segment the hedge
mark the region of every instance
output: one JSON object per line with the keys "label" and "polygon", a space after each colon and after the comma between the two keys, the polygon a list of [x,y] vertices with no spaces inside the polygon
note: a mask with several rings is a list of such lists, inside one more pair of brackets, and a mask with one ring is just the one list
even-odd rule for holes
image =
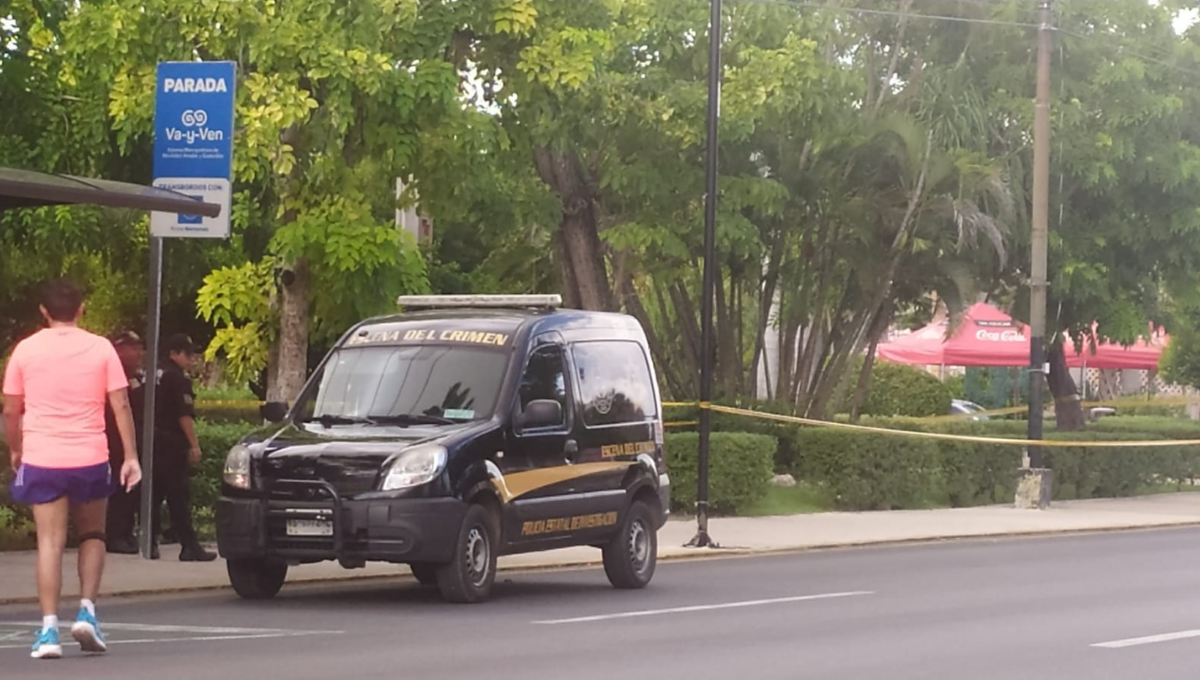
{"label": "hedge", "polygon": [[[710,438],[709,473],[709,509],[715,514],[732,514],[765,496],[773,473],[773,461],[777,444],[774,438],[762,435],[737,432],[713,432]],[[690,513],[694,510],[697,494],[697,463],[699,438],[697,433],[667,433],[664,444],[671,483],[672,507],[676,510]]]}
{"label": "hedge", "polygon": [[[952,396],[950,388],[929,372],[909,366],[882,361],[878,361],[873,364],[867,395],[860,412],[866,415],[919,417],[947,415],[950,411]],[[852,371],[847,374],[854,378],[847,383],[837,406],[837,413],[849,412],[862,362],[859,358],[854,362]]]}
{"label": "hedge", "polygon": [[[792,427],[788,449],[796,454],[787,470],[799,478],[828,488],[842,509],[860,510],[913,508],[946,505],[953,507],[1010,502],[1015,491],[1016,476],[1023,452],[1022,446],[926,439],[821,428]],[[1108,448],[1082,447],[1044,447],[1046,465],[1055,471],[1054,498],[1058,500],[1133,496],[1155,485],[1172,484],[1183,489],[1183,482],[1200,475],[1200,446]],[[1178,424],[1147,425],[1142,431],[1134,431],[1135,423],[1112,423],[1083,432],[1047,433],[1048,440],[1093,441],[1149,441],[1200,437],[1193,427],[1190,435]],[[1023,424],[999,422],[950,423],[919,428],[933,432],[994,437],[1024,438]],[[894,429],[918,429],[913,422],[888,423]]]}

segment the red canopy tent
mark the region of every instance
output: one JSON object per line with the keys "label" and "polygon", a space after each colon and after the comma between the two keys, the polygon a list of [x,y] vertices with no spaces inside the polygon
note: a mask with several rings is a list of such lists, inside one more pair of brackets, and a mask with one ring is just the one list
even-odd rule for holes
{"label": "red canopy tent", "polygon": [[[923,328],[878,346],[877,353],[879,358],[897,363],[922,365],[1001,367],[1027,366],[1029,362],[1029,341],[1026,327],[1001,311],[985,303],[978,303],[967,309],[963,319],[950,338],[946,338],[948,324],[946,320],[937,320]],[[1168,338],[1162,332],[1153,332],[1148,341],[1143,338],[1127,349],[1116,343],[1096,343],[1094,332],[1082,352],[1077,353],[1071,340],[1067,339],[1066,353],[1068,367],[1079,368],[1154,370]]]}

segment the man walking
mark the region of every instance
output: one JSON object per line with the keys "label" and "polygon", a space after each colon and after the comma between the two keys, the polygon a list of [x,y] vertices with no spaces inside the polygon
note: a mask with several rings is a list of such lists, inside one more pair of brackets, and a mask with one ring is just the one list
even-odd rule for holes
{"label": "man walking", "polygon": [[167,504],[171,525],[181,546],[180,560],[205,562],[215,560],[217,555],[203,549],[194,530],[191,516],[189,474],[191,465],[199,463],[202,455],[194,425],[194,393],[191,380],[185,373],[198,352],[189,336],[184,334],[175,334],[164,342],[166,360],[159,373],[155,409],[154,508],[158,508],[164,498]]}
{"label": "man walking", "polygon": [[[134,535],[135,518],[139,514],[141,487],[131,492],[117,485],[109,502],[107,513],[107,551],[111,553],[136,555],[139,551]],[[143,366],[145,347],[140,337],[131,330],[110,336],[110,340],[118,355],[129,383],[128,393],[137,435],[135,439],[140,451],[142,436],[142,418],[144,399],[144,373]],[[111,407],[105,407],[109,457],[114,476],[118,476],[124,461],[124,448],[116,421],[116,415]]]}
{"label": "man walking", "polygon": [[106,401],[113,409],[125,454],[118,481],[128,492],[142,479],[135,441],[135,428],[127,393],[128,382],[116,352],[107,340],[77,327],[83,311],[82,294],[70,283],[59,281],[44,286],[40,310],[49,326],[19,343],[10,357],[3,382],[5,424],[15,477],[12,486],[12,499],[32,506],[38,541],[37,582],[44,623],[31,650],[34,659],[61,658],[57,613],[62,583],[62,557],[67,537],[69,512],[73,510],[79,541],[78,569],[82,599],[79,614],[71,630],[84,652],[104,652],[107,648],[94,611],[104,566],[106,507],[113,483],[108,457],[104,415]]}

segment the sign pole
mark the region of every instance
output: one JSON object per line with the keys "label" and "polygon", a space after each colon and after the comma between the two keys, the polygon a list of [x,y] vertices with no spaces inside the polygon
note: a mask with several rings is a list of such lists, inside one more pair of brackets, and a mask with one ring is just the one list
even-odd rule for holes
{"label": "sign pole", "polygon": [[709,461],[711,424],[711,406],[715,342],[713,320],[713,308],[715,293],[715,229],[718,169],[718,130],[720,95],[721,45],[721,0],[711,0],[710,7],[708,96],[704,256],[701,314],[702,330],[700,380],[699,442],[698,446],[697,533],[689,543],[688,547],[716,547],[708,532]]}
{"label": "sign pole", "polygon": [[214,218],[177,213],[152,212],[150,220],[150,275],[148,295],[147,343],[141,528],[140,550],[144,558],[152,559],[154,516],[157,512],[153,489],[155,409],[160,337],[163,252],[166,238],[229,238],[231,231],[230,211],[232,198],[232,160],[235,108],[236,62],[159,62],[156,76],[153,186],[186,194],[221,207],[220,213]]}
{"label": "sign pole", "polygon": [[150,264],[148,316],[146,339],[144,404],[143,449],[141,466],[143,473],[140,521],[140,551],[144,559],[152,559],[154,519],[159,506],[154,501],[154,455],[155,403],[157,379],[157,360],[160,342],[161,286],[162,277],[163,238],[152,236],[150,240]]}

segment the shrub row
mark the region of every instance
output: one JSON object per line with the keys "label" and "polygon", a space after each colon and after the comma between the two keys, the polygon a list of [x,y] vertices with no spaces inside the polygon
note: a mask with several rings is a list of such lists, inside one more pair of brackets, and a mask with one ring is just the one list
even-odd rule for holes
{"label": "shrub row", "polygon": [[[738,432],[713,432],[710,438],[709,451],[709,508],[713,514],[732,514],[765,496],[773,473],[773,461],[777,444],[775,438],[763,435]],[[671,480],[672,505],[674,510],[689,513],[694,511],[697,498],[697,471],[699,435],[693,432],[669,433],[665,438],[664,446]]]}
{"label": "shrub row", "polygon": [[[787,450],[788,460],[778,461],[797,478],[828,487],[840,508],[858,510],[911,508],[945,504],[954,507],[1010,502],[1015,491],[1016,476],[1023,452],[1022,446],[926,439],[829,429],[791,427],[789,433],[781,433],[781,450]],[[1142,447],[1079,447],[1045,447],[1045,462],[1055,473],[1054,498],[1058,500],[1131,496],[1163,483],[1181,486],[1200,472],[1200,446]],[[1147,424],[1104,422],[1085,432],[1046,434],[1050,441],[1150,441],[1176,439],[1200,439],[1200,431],[1177,424]],[[897,429],[919,429],[942,433],[990,437],[1025,438],[1024,423],[998,421],[954,423],[920,427],[910,422],[875,423]]]}

